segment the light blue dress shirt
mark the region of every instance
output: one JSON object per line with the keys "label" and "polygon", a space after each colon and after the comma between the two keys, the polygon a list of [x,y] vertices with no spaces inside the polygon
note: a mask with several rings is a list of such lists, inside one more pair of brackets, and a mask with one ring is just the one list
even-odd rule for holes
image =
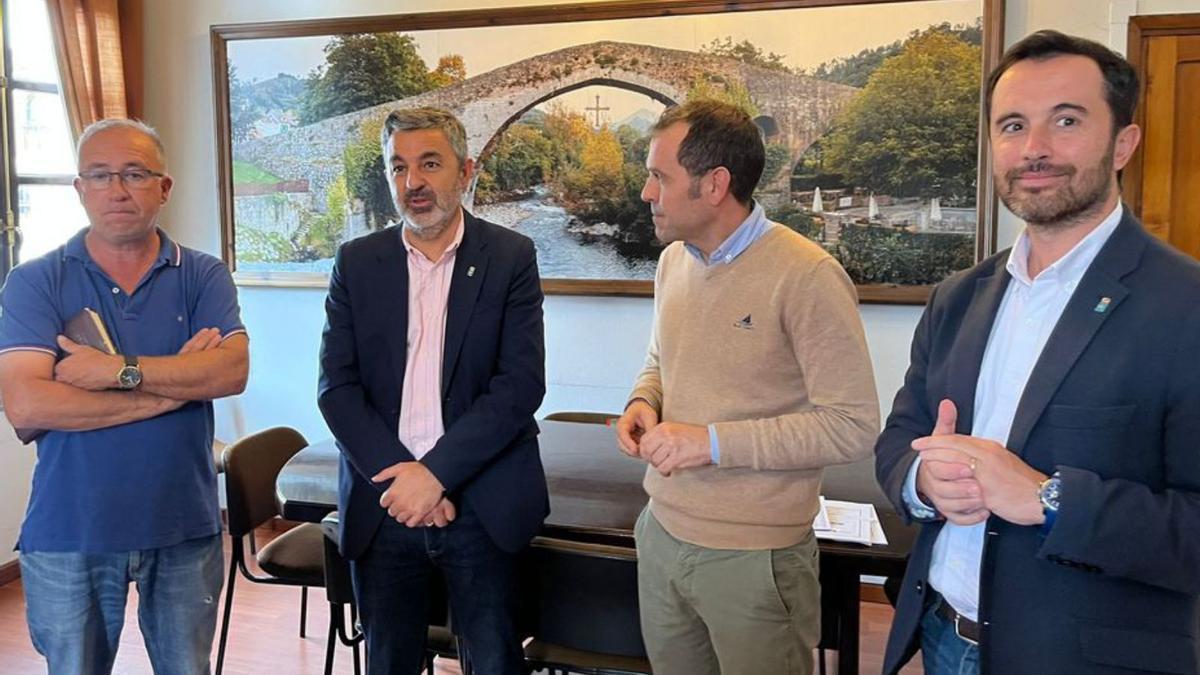
{"label": "light blue dress shirt", "polygon": [[[1029,232],[1022,232],[1010,254],[1006,269],[1012,277],[1000,305],[984,355],[976,389],[972,435],[1006,445],[1018,404],[1033,369],[1049,337],[1081,279],[1120,222],[1124,208],[1119,202],[1114,211],[1068,253],[1031,279],[1028,274]],[[945,523],[934,545],[929,573],[929,582],[958,613],[978,621],[979,580],[986,525],[984,521],[971,527]],[[921,460],[918,456],[907,476],[904,498],[911,514],[918,519],[928,520],[936,516],[934,510],[919,499],[916,489],[916,475]]]}
{"label": "light blue dress shirt", "polygon": [[[766,217],[762,205],[756,202],[749,216],[707,258],[700,249],[688,243],[684,244],[685,249],[699,261],[707,266],[730,264],[766,232],[771,223]],[[712,464],[719,464],[720,451],[715,425],[709,424],[708,429],[710,441]]]}

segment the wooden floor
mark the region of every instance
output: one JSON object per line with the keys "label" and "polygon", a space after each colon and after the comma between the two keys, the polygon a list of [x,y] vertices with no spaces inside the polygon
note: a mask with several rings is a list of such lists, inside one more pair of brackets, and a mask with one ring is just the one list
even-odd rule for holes
{"label": "wooden floor", "polygon": [[[308,636],[302,640],[298,635],[299,589],[248,583],[239,580],[235,592],[225,672],[234,675],[285,674],[289,675],[320,674],[323,670],[328,609],[322,589],[309,590]],[[22,675],[46,672],[44,662],[32,647],[25,624],[25,608],[20,581],[0,586],[0,675]],[[865,601],[862,605],[860,673],[880,673],[883,649],[892,616],[891,607]],[[131,591],[126,623],[114,672],[120,675],[152,675],[151,669],[137,625],[136,593]],[[350,649],[338,646],[334,672],[343,675],[352,673]],[[457,664],[438,660],[438,675],[459,675]],[[911,664],[903,673],[922,673],[919,665]],[[263,532],[259,541],[269,540],[271,533]]]}

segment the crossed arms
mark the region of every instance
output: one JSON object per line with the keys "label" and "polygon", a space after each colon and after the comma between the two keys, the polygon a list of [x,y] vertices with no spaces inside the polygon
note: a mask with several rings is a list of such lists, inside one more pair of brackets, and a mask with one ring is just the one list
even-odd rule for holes
{"label": "crossed arms", "polygon": [[115,391],[117,373],[124,363],[120,357],[105,354],[90,347],[78,345],[61,336],[57,340],[67,356],[56,364],[54,356],[40,351],[11,351],[0,355],[0,391],[9,421],[16,427],[74,431],[94,430],[147,419],[176,409],[191,400],[208,400],[240,393],[245,389],[248,373],[248,338],[242,332],[223,339],[216,328],[204,328],[188,340],[176,355],[140,359],[144,379],[136,391]]}

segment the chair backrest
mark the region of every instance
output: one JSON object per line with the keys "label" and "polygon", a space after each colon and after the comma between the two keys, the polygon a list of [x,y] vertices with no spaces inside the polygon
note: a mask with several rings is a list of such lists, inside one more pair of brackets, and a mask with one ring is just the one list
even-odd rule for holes
{"label": "chair backrest", "polygon": [[531,543],[527,581],[533,592],[532,636],[547,643],[604,654],[641,658],[647,656],[641,633],[638,602],[636,553],[632,549],[601,544],[566,541],[539,537]]}
{"label": "chair backrest", "polygon": [[276,427],[249,435],[233,443],[226,448],[223,459],[226,486],[228,527],[232,537],[238,538],[252,531],[258,526],[279,515],[275,484],[279,472],[289,459],[309,444],[297,430],[285,427]]}
{"label": "chair backrest", "polygon": [[549,414],[544,417],[545,420],[595,424],[607,424],[610,420],[614,420],[622,416],[617,413],[610,413],[579,411],[558,411]]}
{"label": "chair backrest", "polygon": [[347,605],[353,604],[354,600],[351,574],[349,564],[339,553],[337,543],[339,539],[340,523],[339,513],[335,511],[327,515],[321,522],[323,536],[326,599],[331,603]]}

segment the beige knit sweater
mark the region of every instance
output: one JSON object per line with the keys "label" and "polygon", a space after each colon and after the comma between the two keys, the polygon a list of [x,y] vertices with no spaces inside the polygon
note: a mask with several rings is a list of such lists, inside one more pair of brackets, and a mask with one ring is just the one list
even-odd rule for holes
{"label": "beige knit sweater", "polygon": [[879,428],[877,394],[853,285],[839,264],[820,247],[781,225],[771,224],[763,235],[730,264],[704,266],[677,241],[662,252],[655,284],[655,322],[645,366],[629,399],[644,398],[659,412],[662,421],[716,426],[721,464],[678,471],[665,478],[649,466],[644,483],[654,515],[675,538],[716,549],[763,549],[793,546],[806,536],[819,507],[818,498],[822,467],[868,458]]}

